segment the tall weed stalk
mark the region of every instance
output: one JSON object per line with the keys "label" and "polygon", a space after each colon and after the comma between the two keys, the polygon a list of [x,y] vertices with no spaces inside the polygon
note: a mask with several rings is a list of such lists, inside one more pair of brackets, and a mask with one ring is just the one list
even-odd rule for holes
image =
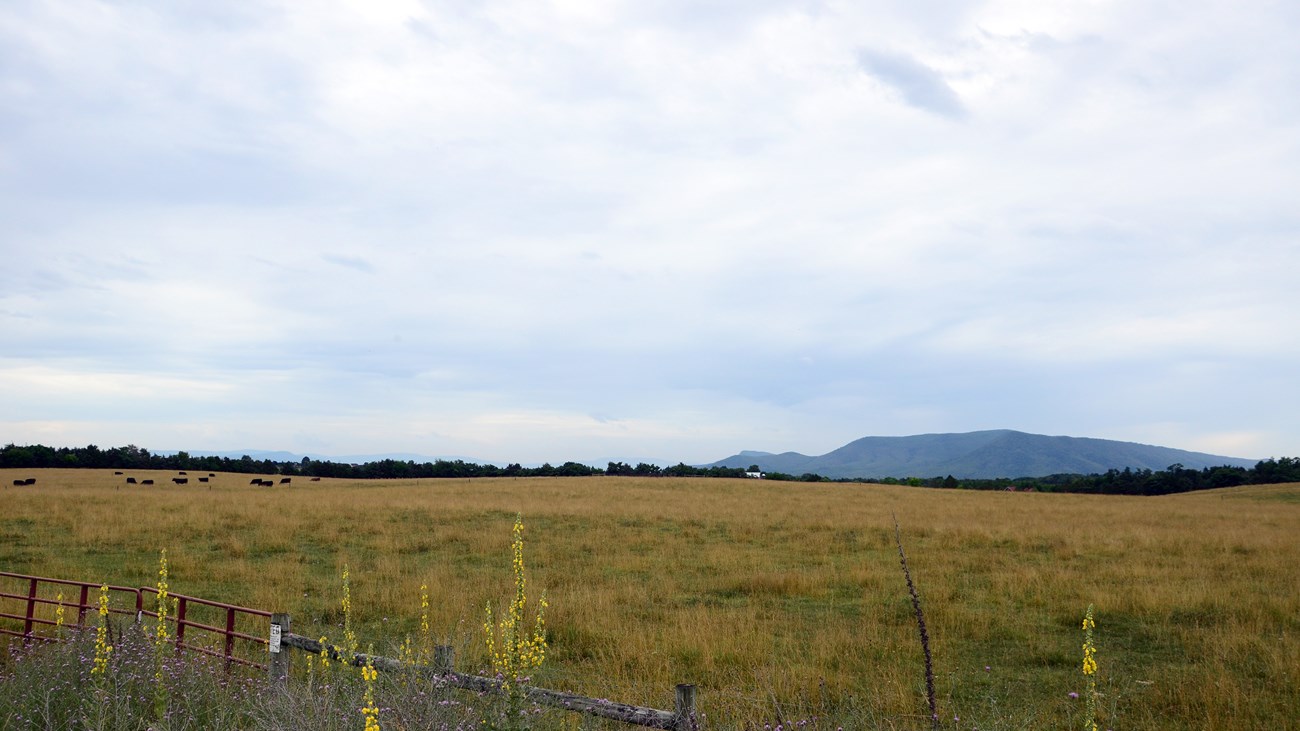
{"label": "tall weed stalk", "polygon": [[932,727],[939,728],[939,719],[936,702],[935,684],[932,657],[927,628],[924,615],[916,588],[911,575],[901,540],[901,531],[896,516],[891,514],[894,523],[896,543],[901,565],[906,581],[918,627],[920,639],[924,655],[927,700]]}

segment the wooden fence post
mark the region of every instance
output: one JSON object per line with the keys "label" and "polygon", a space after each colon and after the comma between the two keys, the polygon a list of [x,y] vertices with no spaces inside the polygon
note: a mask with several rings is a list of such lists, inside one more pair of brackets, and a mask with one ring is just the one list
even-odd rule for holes
{"label": "wooden fence post", "polygon": [[287,646],[282,645],[281,638],[291,632],[291,623],[289,613],[273,613],[270,626],[269,650],[270,654],[269,671],[269,677],[272,684],[287,685],[290,668],[290,654]]}
{"label": "wooden fence post", "polygon": [[678,684],[676,688],[675,711],[675,720],[674,727],[675,731],[695,731],[698,727],[695,708],[696,688],[695,684]]}
{"label": "wooden fence post", "polygon": [[437,645],[434,650],[433,668],[437,675],[448,675],[454,672],[454,647],[450,645]]}

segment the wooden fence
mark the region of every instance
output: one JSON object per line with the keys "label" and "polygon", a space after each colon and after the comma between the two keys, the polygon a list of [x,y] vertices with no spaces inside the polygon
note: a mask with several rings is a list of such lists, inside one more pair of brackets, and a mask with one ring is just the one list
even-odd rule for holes
{"label": "wooden fence", "polygon": [[[380,671],[412,674],[434,683],[480,693],[505,694],[508,688],[501,680],[456,672],[452,646],[436,647],[433,664],[414,666],[386,657],[363,654],[347,656],[340,648],[289,632],[292,625],[288,614],[267,612],[178,594],[170,594],[178,610],[167,619],[173,624],[173,641],[178,651],[194,651],[224,658],[228,670],[232,663],[266,669],[273,683],[288,683],[291,650],[329,656],[334,660],[359,666],[368,664]],[[76,608],[76,619],[67,625],[83,629],[94,623],[90,616],[98,610],[90,596],[101,588],[100,584],[0,572],[0,619],[22,623],[22,631],[7,629],[0,621],[0,633],[23,637],[27,641],[52,641],[56,638],[39,634],[37,629],[57,624],[46,615],[55,608]],[[638,726],[677,731],[697,731],[699,724],[695,708],[695,685],[677,684],[674,711],[642,707],[520,684],[511,689],[536,704]],[[120,598],[109,612],[134,615],[136,621],[158,615],[144,608],[144,594],[157,594],[157,589],[109,586],[107,591]],[[217,642],[211,646],[190,642],[189,629],[216,638]],[[202,609],[219,617],[210,624],[192,619],[191,609]],[[269,660],[265,665],[248,653],[268,652]],[[258,628],[237,628],[237,619],[258,624]],[[64,598],[49,596],[52,591],[67,589],[70,594]],[[236,655],[236,646],[243,647],[244,657]]]}
{"label": "wooden fence", "polygon": [[[348,655],[338,647],[290,632],[291,622],[288,614],[273,614],[271,622],[269,650],[271,654],[269,671],[272,681],[287,683],[290,669],[290,648],[316,655],[327,655],[333,660],[358,666],[369,665],[382,672],[412,673],[436,683],[480,693],[506,694],[506,684],[501,680],[457,672],[454,668],[454,649],[450,646],[437,646],[432,665],[412,666],[392,658],[362,653]],[[681,731],[698,731],[699,723],[695,707],[696,686],[690,684],[678,684],[676,688],[674,712],[626,704],[525,685],[516,686],[514,690],[528,700],[538,704],[566,711],[585,714],[643,727]]]}

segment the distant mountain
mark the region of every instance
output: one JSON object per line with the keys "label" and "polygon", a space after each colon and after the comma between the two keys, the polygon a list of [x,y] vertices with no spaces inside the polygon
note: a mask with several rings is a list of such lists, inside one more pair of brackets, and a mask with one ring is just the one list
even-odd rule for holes
{"label": "distant mountain", "polygon": [[1163,470],[1175,463],[1193,469],[1221,466],[1253,467],[1258,460],[1220,456],[1150,445],[1101,439],[1038,435],[1009,430],[993,430],[953,434],[931,434],[901,437],[864,437],[818,457],[792,452],[774,453],[745,451],[706,466],[745,467],[756,464],[764,471],[794,474],[813,473],[832,478],[934,477],[951,475],[957,478],[1041,477],[1053,474],[1090,474],[1125,468]]}

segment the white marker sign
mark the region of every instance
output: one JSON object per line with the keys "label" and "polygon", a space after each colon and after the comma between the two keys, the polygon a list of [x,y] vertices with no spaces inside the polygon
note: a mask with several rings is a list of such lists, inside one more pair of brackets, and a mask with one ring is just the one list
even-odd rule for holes
{"label": "white marker sign", "polygon": [[271,653],[279,653],[281,650],[281,625],[277,624],[270,624],[270,631],[269,648]]}

